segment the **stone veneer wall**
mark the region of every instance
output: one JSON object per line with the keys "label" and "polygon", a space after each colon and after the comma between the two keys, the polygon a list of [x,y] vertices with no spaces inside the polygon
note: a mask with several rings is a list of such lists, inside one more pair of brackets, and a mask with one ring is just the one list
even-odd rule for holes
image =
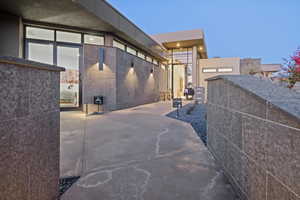
{"label": "stone veneer wall", "polygon": [[[117,48],[117,94],[116,98],[117,105],[117,109],[121,109],[154,102],[159,101],[159,85],[160,67],[159,67],[137,57],[123,51]],[[135,67],[131,68],[131,65],[132,61]],[[153,74],[151,74],[152,67],[154,70]]]}
{"label": "stone veneer wall", "polygon": [[[84,61],[82,74],[83,100],[83,109],[85,109],[88,103],[88,113],[93,112],[97,110],[97,106],[93,104],[93,97],[97,95],[104,96],[104,105],[100,107],[102,111],[109,111],[126,108],[148,103],[151,103],[159,100],[159,80],[160,68],[135,56],[116,48],[102,46],[105,50],[105,66],[103,71],[99,71],[97,64],[99,51],[100,46],[92,45],[84,45]],[[155,72],[151,76],[150,72],[153,67]],[[134,67],[130,68],[133,61]]]}
{"label": "stone veneer wall", "polygon": [[0,57],[0,178],[0,199],[7,200],[41,200],[53,200],[58,198],[59,186],[59,144],[60,138],[59,134],[60,130],[59,87],[60,71],[64,69],[10,57]]}
{"label": "stone veneer wall", "polygon": [[93,105],[94,96],[105,96],[104,105],[100,107],[102,111],[110,111],[116,109],[116,69],[117,71],[116,64],[116,48],[105,47],[105,61],[106,65],[104,66],[103,71],[99,71],[98,64],[99,50],[100,46],[94,45],[84,45],[84,60],[82,74],[82,79],[83,101],[83,109],[86,110],[86,104],[88,104],[88,112],[94,112],[98,109],[97,105]]}
{"label": "stone veneer wall", "polygon": [[237,192],[243,199],[254,200],[293,200],[300,199],[300,95],[288,89],[273,84],[269,81],[259,79],[255,77],[238,75],[234,76],[229,76],[216,77],[208,80],[208,147],[224,170],[230,181],[235,187]]}

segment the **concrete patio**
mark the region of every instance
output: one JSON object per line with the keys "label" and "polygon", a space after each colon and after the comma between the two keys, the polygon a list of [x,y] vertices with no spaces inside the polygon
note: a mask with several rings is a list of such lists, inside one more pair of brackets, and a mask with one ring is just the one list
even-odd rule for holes
{"label": "concrete patio", "polygon": [[172,111],[170,103],[156,103],[125,110],[117,111],[98,116],[86,116],[79,112],[61,112],[61,177],[74,176],[82,176],[62,197],[62,200],[170,200],[232,200],[236,198],[231,187],[215,162],[212,156],[189,124],[164,116]]}

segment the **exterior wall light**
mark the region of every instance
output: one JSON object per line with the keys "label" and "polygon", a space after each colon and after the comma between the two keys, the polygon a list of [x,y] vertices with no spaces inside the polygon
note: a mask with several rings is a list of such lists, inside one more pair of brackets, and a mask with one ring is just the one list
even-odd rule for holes
{"label": "exterior wall light", "polygon": [[180,43],[177,43],[176,46],[179,47],[180,47]]}
{"label": "exterior wall light", "polygon": [[150,73],[153,74],[154,70],[155,69],[151,68]]}
{"label": "exterior wall light", "polygon": [[134,68],[134,61],[131,61],[131,68]]}
{"label": "exterior wall light", "polygon": [[105,49],[103,48],[99,48],[98,64],[99,70],[99,71],[103,71],[104,70],[104,66],[105,54]]}

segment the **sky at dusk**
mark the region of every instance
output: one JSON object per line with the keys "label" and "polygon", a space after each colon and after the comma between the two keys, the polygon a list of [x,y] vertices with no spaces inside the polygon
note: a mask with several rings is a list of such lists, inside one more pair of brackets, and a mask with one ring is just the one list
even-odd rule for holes
{"label": "sky at dusk", "polygon": [[133,22],[148,34],[153,34],[178,31],[183,30],[200,29],[204,30],[209,57],[238,57],[245,58],[249,57],[256,58],[262,58],[262,63],[283,63],[282,58],[291,55],[300,45],[300,0],[108,0],[112,5]]}

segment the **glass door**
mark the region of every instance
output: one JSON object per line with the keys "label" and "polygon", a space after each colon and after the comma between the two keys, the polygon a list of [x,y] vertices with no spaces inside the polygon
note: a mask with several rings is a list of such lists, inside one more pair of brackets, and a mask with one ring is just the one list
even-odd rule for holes
{"label": "glass door", "polygon": [[69,108],[76,108],[80,106],[79,100],[80,88],[79,70],[80,64],[80,46],[68,45],[57,45],[57,65],[65,68],[66,70],[65,72],[61,72],[60,85],[60,107]]}
{"label": "glass door", "polygon": [[173,80],[173,94],[174,98],[184,98],[184,90],[186,87],[186,69],[185,65],[181,64],[183,65],[174,65]]}

